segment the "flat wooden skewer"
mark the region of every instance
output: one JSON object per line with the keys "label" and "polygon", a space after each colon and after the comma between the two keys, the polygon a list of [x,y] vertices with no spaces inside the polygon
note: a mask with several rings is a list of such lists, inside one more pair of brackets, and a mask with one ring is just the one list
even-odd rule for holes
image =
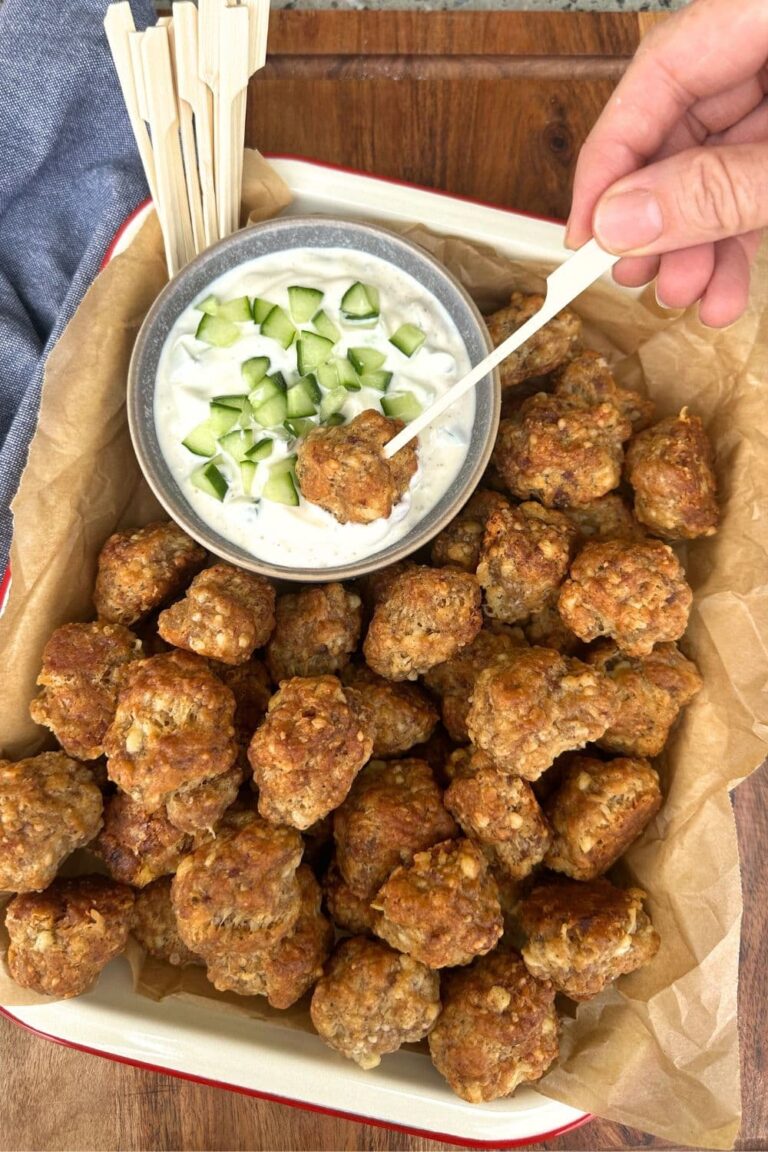
{"label": "flat wooden skewer", "polygon": [[[212,95],[200,78],[198,70],[198,12],[191,0],[176,0],[172,7],[175,30],[176,75],[181,117],[185,165],[188,173],[187,150],[191,145],[184,144],[185,124],[194,116],[194,145],[197,157],[198,185],[201,207],[203,238],[198,237],[199,222],[194,207],[192,219],[196,246],[198,253],[219,238],[216,207],[213,148]],[[197,199],[193,191],[191,198]]]}
{"label": "flat wooden skewer", "polygon": [[242,152],[242,129],[236,147],[232,125],[236,100],[247,88],[249,77],[249,11],[245,6],[227,7],[220,11],[219,74],[219,94],[217,128],[217,168],[222,174],[218,197],[219,226],[222,235],[230,235],[239,226],[240,192],[238,175],[242,170],[237,154]]}
{"label": "flat wooden skewer", "polygon": [[220,237],[227,235],[226,222],[226,214],[222,209],[224,194],[223,182],[226,176],[222,168],[222,143],[220,137],[220,41],[221,13],[225,6],[225,0],[199,0],[198,9],[198,71],[200,78],[211,92],[213,130],[212,134],[216,197],[217,229]]}
{"label": "flat wooden skewer", "polygon": [[128,35],[136,31],[131,9],[127,0],[109,5],[104,22],[104,27],[123,95],[129,118],[152,198],[157,201],[157,190],[155,168],[152,146],[145,122],[139,111]]}
{"label": "flat wooden skewer", "polygon": [[164,17],[157,21],[157,26],[165,26],[168,32],[170,53],[179,124],[183,162],[183,168],[179,173],[181,181],[178,191],[181,209],[185,204],[185,211],[189,213],[192,232],[192,246],[188,256],[190,260],[205,247],[200,183],[194,131],[192,109],[187,101],[182,99],[179,78],[179,55],[175,22],[171,17]]}

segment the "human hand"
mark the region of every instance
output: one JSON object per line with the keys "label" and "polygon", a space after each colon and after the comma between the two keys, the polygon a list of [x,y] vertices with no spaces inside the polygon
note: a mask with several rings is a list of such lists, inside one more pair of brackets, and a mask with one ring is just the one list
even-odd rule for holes
{"label": "human hand", "polygon": [[742,315],[748,300],[750,271],[768,214],[768,6],[765,0],[696,0],[648,34],[584,144],[578,159],[566,244],[576,249],[593,235],[603,247],[624,257],[614,268],[614,278],[623,285],[638,286],[656,278],[657,299],[667,307],[684,308],[700,300],[700,321],[712,327],[724,327]]}

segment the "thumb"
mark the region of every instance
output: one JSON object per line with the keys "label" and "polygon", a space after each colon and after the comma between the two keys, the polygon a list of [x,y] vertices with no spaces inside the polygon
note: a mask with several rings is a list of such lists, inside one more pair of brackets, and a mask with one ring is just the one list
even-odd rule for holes
{"label": "thumb", "polygon": [[768,225],[768,144],[743,144],[690,149],[648,166],[616,182],[598,201],[593,218],[593,232],[599,243],[612,253],[624,255],[658,254],[740,235]]}

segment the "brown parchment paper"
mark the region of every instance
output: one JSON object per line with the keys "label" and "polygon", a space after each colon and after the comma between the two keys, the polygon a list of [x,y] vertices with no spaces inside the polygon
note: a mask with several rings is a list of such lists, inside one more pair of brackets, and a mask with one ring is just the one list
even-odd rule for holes
{"label": "brown parchment paper", "polygon": [[[751,307],[744,318],[724,333],[703,329],[693,316],[663,312],[649,293],[638,300],[601,283],[575,304],[585,323],[585,343],[606,353],[622,381],[645,382],[663,416],[687,404],[702,417],[713,440],[723,509],[723,526],[714,538],[687,546],[684,557],[696,597],[685,647],[698,663],[706,684],[677,729],[661,767],[667,801],[658,817],[624,860],[619,879],[639,883],[649,894],[649,909],[663,941],[656,961],[565,1018],[560,1063],[536,1086],[546,1095],[681,1144],[730,1148],[738,1130],[740,1106],[736,1007],[741,899],[737,845],[728,791],[761,763],[768,741],[768,254],[764,249],[758,261]],[[38,428],[14,508],[11,597],[0,623],[0,754],[15,757],[39,751],[46,741],[27,715],[43,646],[53,628],[68,620],[89,618],[96,555],[106,537],[118,527],[141,525],[159,513],[133,458],[124,413],[125,380],[131,348],[143,316],[165,280],[161,240],[154,216],[127,250],[100,274],[49,359]],[[437,237],[418,226],[405,231],[444,260],[486,311],[501,304],[513,287],[539,288],[549,268],[516,263],[459,239]],[[157,998],[171,994],[217,1001],[223,1011],[283,1020],[288,1027],[309,1029],[305,1004],[278,1015],[260,999],[217,995],[197,970],[178,971],[143,959],[136,948],[129,955],[139,992]],[[287,190],[259,156],[248,155],[245,202],[254,220],[278,213],[289,201]],[[29,1003],[37,999],[17,988],[0,963],[0,1004]]]}

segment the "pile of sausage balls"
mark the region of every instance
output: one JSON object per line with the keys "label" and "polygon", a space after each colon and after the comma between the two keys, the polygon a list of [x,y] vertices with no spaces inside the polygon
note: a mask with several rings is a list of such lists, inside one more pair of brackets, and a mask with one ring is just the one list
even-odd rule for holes
{"label": "pile of sausage balls", "polygon": [[[61,998],[81,994],[132,934],[149,953],[174,965],[201,965],[215,988],[287,1008],[311,992],[311,1022],[326,1044],[367,1070],[404,1043],[427,1039],[433,1063],[457,1094],[472,1103],[506,1096],[544,1073],[558,1053],[558,995],[583,1002],[652,959],[660,945],[639,889],[618,887],[605,875],[658,811],[663,799],[655,764],[677,717],[702,685],[696,666],[676,646],[686,627],[692,593],[670,542],[712,534],[718,518],[709,446],[699,418],[686,411],[655,423],[652,402],[617,385],[604,358],[581,348],[579,320],[567,310],[503,365],[504,414],[487,479],[422,560],[398,563],[358,582],[279,590],[262,577],[216,562],[171,522],[113,534],[99,557],[94,622],[64,624],[46,644],[31,716],[52,731],[60,749],[0,766],[0,890],[15,893],[7,907],[8,967],[19,985]],[[519,295],[487,321],[497,343],[536,309],[541,299]],[[62,862],[84,845],[92,855],[91,875],[57,879]]]}

